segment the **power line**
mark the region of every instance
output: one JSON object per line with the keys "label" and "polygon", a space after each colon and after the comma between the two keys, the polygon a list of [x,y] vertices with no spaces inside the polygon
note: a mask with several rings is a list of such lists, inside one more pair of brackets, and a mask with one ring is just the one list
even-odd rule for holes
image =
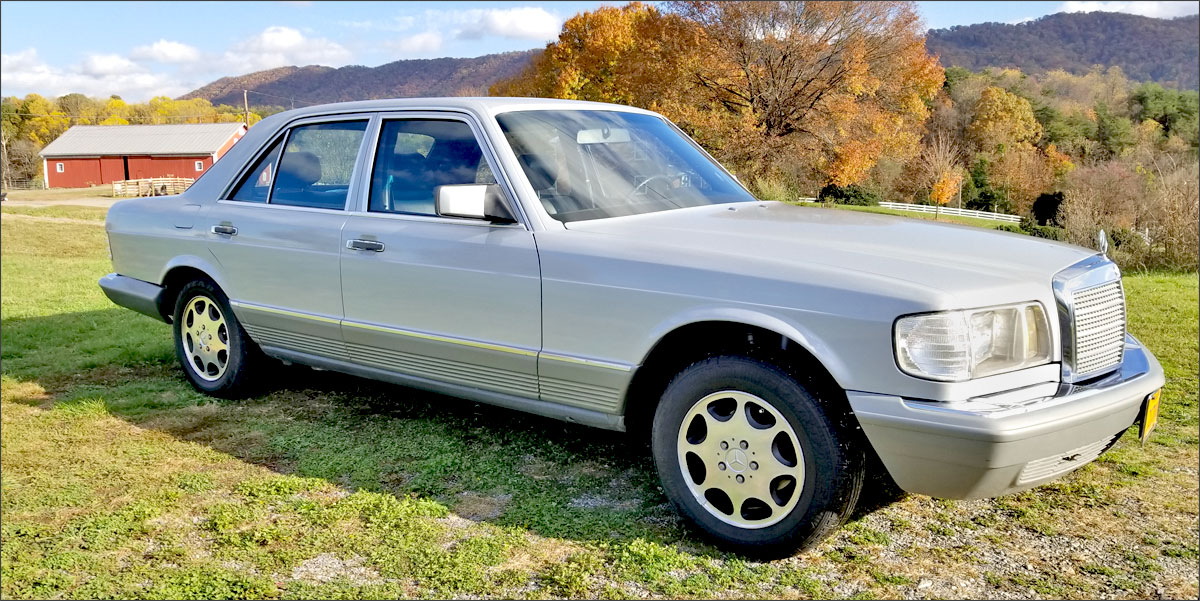
{"label": "power line", "polygon": [[[94,115],[59,113],[32,113],[19,111],[15,111],[7,114],[13,114],[23,116],[46,117],[61,117],[81,119],[91,119],[99,117],[101,115]],[[185,115],[155,115],[154,117],[158,119],[177,119],[210,118],[216,115],[234,115],[237,113],[217,112],[212,113]],[[245,90],[249,93],[296,102],[312,106],[323,104],[298,98],[284,96],[252,90]],[[107,115],[106,118],[115,115]]]}
{"label": "power line", "polygon": [[255,90],[246,90],[247,92],[257,94],[263,96],[298,102],[309,105],[317,105],[322,103],[309,101],[293,97],[284,96],[273,94],[260,92]]}
{"label": "power line", "polygon": [[[87,115],[79,114],[53,113],[49,114],[41,113],[13,112],[11,114],[26,116],[59,117],[85,119],[91,119],[99,117],[101,115]],[[189,115],[154,115],[153,117],[161,119],[207,118],[222,115],[235,115],[235,113],[226,113],[217,112],[213,113]],[[109,115],[104,118],[110,117],[116,115]]]}

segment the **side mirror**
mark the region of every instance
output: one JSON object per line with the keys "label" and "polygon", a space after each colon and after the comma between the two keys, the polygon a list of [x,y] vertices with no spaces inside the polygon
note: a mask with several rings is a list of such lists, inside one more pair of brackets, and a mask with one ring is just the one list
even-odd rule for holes
{"label": "side mirror", "polygon": [[515,223],[516,221],[506,204],[498,184],[467,184],[463,185],[446,185],[438,186],[434,189],[436,212],[440,216],[486,220],[496,223]]}

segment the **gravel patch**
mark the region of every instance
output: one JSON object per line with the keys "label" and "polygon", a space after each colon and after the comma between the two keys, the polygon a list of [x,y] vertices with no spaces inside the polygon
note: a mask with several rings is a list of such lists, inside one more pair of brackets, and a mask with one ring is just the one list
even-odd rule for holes
{"label": "gravel patch", "polygon": [[361,586],[381,582],[379,574],[373,569],[363,566],[363,558],[356,555],[344,560],[340,559],[331,553],[324,553],[303,562],[294,568],[291,576],[291,580],[325,583],[336,581],[344,581],[354,586]]}

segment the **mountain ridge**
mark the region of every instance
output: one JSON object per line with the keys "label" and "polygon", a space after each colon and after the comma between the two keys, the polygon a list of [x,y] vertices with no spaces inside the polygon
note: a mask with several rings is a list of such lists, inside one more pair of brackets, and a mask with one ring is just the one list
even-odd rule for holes
{"label": "mountain ridge", "polygon": [[541,49],[491,54],[469,58],[403,59],[375,67],[353,65],[337,68],[315,65],[282,67],[235,76],[223,77],[184,95],[180,99],[204,98],[215,104],[242,105],[242,90],[249,90],[265,95],[250,100],[255,105],[287,105],[291,98],[302,105],[383,98],[433,96],[484,96],[492,83],[516,74],[528,64]]}
{"label": "mountain ridge", "polygon": [[[1183,89],[1200,89],[1200,45],[1196,44],[1200,15],[1161,19],[1119,13],[1054,13],[1029,22],[1017,24],[983,23],[927,31],[928,50],[938,55],[944,67],[960,66],[976,71],[986,67],[1014,67],[1033,75],[1059,68],[1080,75],[1096,65],[1121,67],[1132,81],[1153,81]],[[250,98],[254,105],[289,105],[290,98],[304,104],[401,97],[487,95],[489,86],[499,80],[518,74],[542,49],[532,49],[465,58],[403,59],[375,67],[354,65],[337,68],[315,65],[282,67],[218,79],[179,98],[205,98],[216,104],[241,105],[243,89],[264,95]]]}
{"label": "mountain ridge", "polygon": [[1015,67],[1026,73],[1037,74],[1060,68],[1076,74],[1086,73],[1093,65],[1119,66],[1132,81],[1152,81],[1182,89],[1197,89],[1200,85],[1200,46],[1197,42],[1200,16],[1193,15],[1171,19],[1162,19],[1112,12],[1056,13],[1021,24],[983,23],[930,30],[927,35],[927,48],[939,57],[944,67],[962,67],[975,71],[988,67]]}

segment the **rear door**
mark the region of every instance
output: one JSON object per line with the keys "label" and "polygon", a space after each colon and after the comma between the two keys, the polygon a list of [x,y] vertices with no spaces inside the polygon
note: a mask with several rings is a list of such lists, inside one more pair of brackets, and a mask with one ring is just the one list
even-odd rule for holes
{"label": "rear door", "polygon": [[307,120],[293,124],[268,145],[235,186],[207,214],[209,247],[224,274],[224,286],[236,314],[254,340],[269,351],[277,349],[328,358],[346,359],[339,323],[343,315],[340,274],[341,230],[347,219],[347,204],[355,200],[352,191],[370,119],[361,115]]}
{"label": "rear door", "polygon": [[[427,380],[534,399],[538,397],[537,354],[541,344],[540,269],[533,233],[520,223],[504,224],[436,216],[433,190],[438,185],[497,183],[494,157],[473,122],[464,115],[449,113],[391,114],[381,119],[367,196],[345,224],[342,239],[342,285],[345,313],[343,332],[350,358],[363,366],[403,374],[418,381]],[[511,207],[513,194],[505,189]]]}

